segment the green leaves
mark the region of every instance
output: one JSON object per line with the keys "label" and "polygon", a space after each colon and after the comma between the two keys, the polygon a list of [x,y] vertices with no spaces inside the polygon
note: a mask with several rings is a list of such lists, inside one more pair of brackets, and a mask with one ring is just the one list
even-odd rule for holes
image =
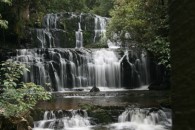
{"label": "green leaves", "polygon": [[45,89],[41,86],[37,85],[33,83],[26,83],[20,82],[20,79],[23,74],[24,71],[30,71],[23,65],[19,64],[15,62],[8,61],[3,63],[0,66],[0,88],[4,91],[0,93],[0,114],[2,114],[6,117],[21,117],[25,115],[25,113],[26,113],[36,105],[37,101],[42,100],[48,100],[51,98],[51,94],[45,91]]}
{"label": "green leaves", "polygon": [[[7,29],[8,27],[8,21],[4,20],[1,19],[2,15],[1,17],[1,12],[0,15],[0,28],[2,28]],[[0,0],[0,4],[1,2],[11,5],[12,1],[13,0]]]}
{"label": "green leaves", "polygon": [[4,20],[1,20],[0,18],[0,28],[2,28],[7,29],[8,27],[8,21]]}
{"label": "green leaves", "polygon": [[[114,9],[110,12],[112,17],[108,27],[107,37],[114,41],[112,38],[113,33],[118,33],[118,35],[124,44],[129,43],[130,45],[132,41],[138,43],[139,46],[143,47],[154,55],[157,60],[158,63],[166,66],[170,69],[170,54],[169,43],[168,34],[169,30],[168,21],[168,5],[167,0],[164,0],[164,4],[160,4],[158,1],[154,0],[116,0]],[[127,32],[131,35],[131,39],[126,39],[124,34],[126,33]]]}
{"label": "green leaves", "polygon": [[12,0],[0,0],[0,2],[3,2],[10,5],[12,4]]}

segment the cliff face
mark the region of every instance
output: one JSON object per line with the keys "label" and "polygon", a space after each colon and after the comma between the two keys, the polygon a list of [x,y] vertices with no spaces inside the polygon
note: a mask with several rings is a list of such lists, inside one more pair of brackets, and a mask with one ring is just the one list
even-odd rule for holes
{"label": "cliff face", "polygon": [[195,5],[195,1],[193,0],[171,0],[170,5],[170,25],[171,29],[170,36],[171,43],[172,67],[172,90],[173,112],[174,110],[173,119],[173,130],[194,130],[195,126],[194,122],[195,112],[195,100],[194,102],[195,96],[195,79],[194,81],[195,75],[195,39],[195,9],[194,11]]}
{"label": "cliff face", "polygon": [[79,13],[80,14],[70,12],[66,12],[64,13],[48,14],[44,16],[41,28],[32,28],[31,31],[33,46],[33,47],[46,48],[58,47],[67,48],[81,47],[85,46],[89,44],[99,43],[103,38],[106,38],[106,27],[108,20],[108,18],[103,17],[91,14]]}

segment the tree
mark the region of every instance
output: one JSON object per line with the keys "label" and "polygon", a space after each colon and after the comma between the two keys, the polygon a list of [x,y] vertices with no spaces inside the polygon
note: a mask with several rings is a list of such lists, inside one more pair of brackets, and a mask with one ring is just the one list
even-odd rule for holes
{"label": "tree", "polygon": [[[170,57],[169,41],[168,34],[169,30],[168,21],[168,12],[167,14],[168,8],[168,2],[164,0],[165,1],[159,0],[116,0],[114,8],[111,12],[112,17],[107,30],[108,30],[107,34],[110,39],[112,39],[112,37],[113,33],[117,33],[123,43],[123,45],[126,44],[126,41],[129,40],[128,42],[130,45],[132,41],[138,43],[137,45],[143,47],[147,50],[152,53],[157,60],[159,64],[163,64],[168,67],[170,67],[169,61]],[[130,33],[130,38],[128,39],[125,37],[126,33]]]}
{"label": "tree", "polygon": [[[2,19],[1,12],[0,14],[0,28],[6,28],[4,29],[8,28],[8,21]],[[11,5],[11,0],[0,0],[0,3],[5,3]]]}

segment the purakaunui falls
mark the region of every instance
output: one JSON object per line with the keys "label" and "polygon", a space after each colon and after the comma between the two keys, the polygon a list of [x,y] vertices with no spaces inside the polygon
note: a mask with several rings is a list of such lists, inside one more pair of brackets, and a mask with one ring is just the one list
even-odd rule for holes
{"label": "purakaunui falls", "polygon": [[170,130],[172,125],[171,117],[171,113],[170,109],[155,110],[146,108],[145,109],[133,108],[128,108],[128,109],[118,116],[118,123],[114,123],[109,125],[101,126],[101,127],[96,124],[95,120],[89,117],[88,116],[87,112],[83,110],[74,110],[64,111],[60,110],[56,111],[47,111],[44,113],[43,120],[37,121],[34,123],[35,127],[34,130],[56,129],[65,130],[100,130],[104,129],[109,130]]}
{"label": "purakaunui falls", "polygon": [[[89,87],[94,86],[100,87],[117,88],[136,88],[148,84],[150,79],[148,59],[146,52],[140,49],[125,50],[97,49],[84,49],[82,44],[98,44],[101,40],[106,38],[106,26],[109,20],[108,18],[103,17],[95,15],[80,13],[82,14],[70,13],[60,13],[56,14],[48,14],[43,18],[42,28],[35,28],[31,29],[32,41],[37,49],[23,49],[17,50],[17,54],[14,60],[24,63],[28,65],[30,69],[30,73],[26,72],[24,76],[24,82],[34,82],[45,87],[53,91],[63,91],[69,88]],[[77,47],[74,49],[70,49],[66,47]]]}
{"label": "purakaunui falls", "polygon": [[[87,110],[72,110],[71,105],[76,106],[85,102],[86,104],[91,103],[94,105],[99,102],[102,106],[109,106],[108,108],[113,106],[126,107],[133,104],[140,103],[140,104],[145,103],[143,106],[153,105],[157,96],[159,100],[161,95],[151,91],[152,96],[147,90],[136,92],[135,90],[147,85],[152,82],[150,66],[151,61],[146,51],[142,49],[134,47],[130,49],[124,48],[115,49],[111,48],[92,49],[84,48],[85,45],[92,44],[98,44],[103,42],[107,42],[113,46],[113,44],[106,37],[106,27],[110,19],[96,15],[81,13],[70,13],[66,13],[48,14],[43,18],[42,27],[30,29],[31,39],[33,44],[29,47],[32,49],[18,49],[16,56],[10,58],[14,61],[26,64],[30,71],[30,72],[25,71],[23,78],[24,82],[33,82],[46,88],[46,90],[50,91],[54,94],[62,93],[61,98],[63,100],[60,104],[66,103],[63,107],[55,106],[51,108],[43,107],[45,112],[41,119],[35,121],[33,130],[88,130],[156,130],[171,130],[171,110],[163,109],[154,109],[150,108],[144,109],[134,108],[130,108],[123,112],[113,112],[118,115],[113,115],[113,117],[118,119],[106,125],[98,124],[93,116],[87,114]],[[99,87],[101,92],[98,94],[89,94],[89,92],[92,87]],[[73,95],[78,95],[77,98],[82,97],[79,99],[75,99]],[[152,99],[152,103],[148,103],[150,98]],[[55,104],[59,103],[58,98],[57,99]],[[65,110],[64,106],[69,108]],[[86,94],[88,96],[82,96]]]}

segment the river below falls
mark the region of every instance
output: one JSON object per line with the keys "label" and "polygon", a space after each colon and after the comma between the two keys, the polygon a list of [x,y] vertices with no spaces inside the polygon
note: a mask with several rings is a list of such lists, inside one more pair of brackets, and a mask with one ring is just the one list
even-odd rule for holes
{"label": "river below falls", "polygon": [[[169,100],[169,91],[163,91],[131,90],[127,90],[123,91],[104,91],[96,93],[85,92],[83,91],[79,92],[75,91],[69,92],[56,92],[52,93],[54,97],[52,101],[45,102],[39,102],[36,107],[44,111],[45,111],[41,119],[35,121],[33,130],[171,130],[172,123],[171,114],[171,110],[163,107],[170,107]],[[114,119],[109,122],[100,122],[108,116],[102,115],[101,111],[108,113],[109,116]],[[93,110],[84,110],[82,106],[86,106],[87,103],[87,107],[98,107]],[[96,115],[100,114],[100,117]]]}

